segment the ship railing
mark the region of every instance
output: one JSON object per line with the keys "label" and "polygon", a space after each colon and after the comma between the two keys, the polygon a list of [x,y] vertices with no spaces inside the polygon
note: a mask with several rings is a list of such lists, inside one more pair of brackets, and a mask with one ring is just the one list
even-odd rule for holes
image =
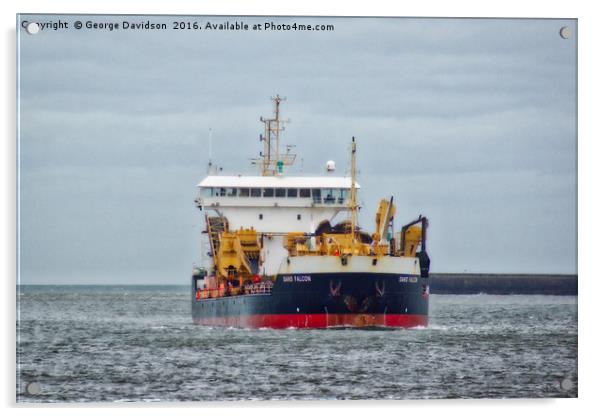
{"label": "ship railing", "polygon": [[244,289],[244,294],[271,294],[273,287],[273,282],[269,281],[265,281],[267,282],[262,282],[258,283],[250,284],[244,286],[245,290]]}
{"label": "ship railing", "polygon": [[273,287],[273,281],[266,281],[257,283],[245,285],[243,291],[239,288],[225,289],[227,288],[202,289],[198,289],[195,295],[197,301],[204,299],[213,299],[228,296],[237,296],[247,294],[271,294]]}
{"label": "ship railing", "polygon": [[345,198],[330,196],[320,197],[322,196],[312,196],[312,201],[314,205],[341,205],[346,204],[346,200]]}

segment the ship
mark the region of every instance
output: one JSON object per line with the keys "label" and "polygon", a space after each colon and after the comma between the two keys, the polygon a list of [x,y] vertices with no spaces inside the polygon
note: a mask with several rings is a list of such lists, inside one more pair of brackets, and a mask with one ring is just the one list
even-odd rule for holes
{"label": "ship", "polygon": [[192,321],[197,325],[243,328],[400,328],[427,327],[428,321],[430,260],[426,250],[427,218],[421,215],[396,230],[394,220],[396,209],[392,196],[381,199],[376,208],[374,230],[371,234],[358,225],[358,193],[361,188],[357,181],[356,166],[359,140],[350,138],[350,169],[347,175],[335,176],[335,162],[328,160],[324,174],[317,176],[287,173],[297,158],[290,145],[282,149],[280,143],[286,121],[281,119],[280,108],[283,98],[277,95],[272,98],[274,105],[273,117],[259,119],[263,124],[263,133],[258,136],[263,148],[252,163],[258,171],[253,175],[225,175],[209,159],[208,175],[197,185],[199,193],[194,202],[202,214],[201,263],[193,266],[191,290]]}

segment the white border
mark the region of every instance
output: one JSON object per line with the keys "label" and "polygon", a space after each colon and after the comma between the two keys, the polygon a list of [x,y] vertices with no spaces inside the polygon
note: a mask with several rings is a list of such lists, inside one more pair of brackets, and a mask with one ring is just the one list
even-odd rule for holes
{"label": "white border", "polygon": [[[494,3],[479,1],[439,1],[399,2],[393,5],[377,0],[353,4],[344,1],[330,2],[316,0],[296,1],[215,1],[193,2],[182,0],[132,2],[126,3],[122,0],[88,1],[39,1],[2,2],[3,52],[4,98],[1,105],[5,131],[3,145],[2,179],[1,183],[4,200],[2,215],[4,235],[0,248],[0,264],[4,265],[3,311],[4,309],[2,355],[5,362],[2,381],[2,405],[14,408],[15,398],[15,194],[15,13],[120,13],[143,14],[253,14],[377,16],[524,17],[578,18],[579,44],[579,279],[579,400],[494,400],[375,402],[302,402],[213,404],[211,409],[194,409],[203,405],[120,406],[111,406],[153,415],[180,412],[197,415],[201,412],[222,413],[226,411],[242,411],[241,407],[249,406],[248,412],[260,415],[282,413],[285,407],[293,407],[285,412],[304,415],[318,411],[365,414],[369,407],[381,407],[380,411],[458,414],[505,415],[521,410],[540,412],[552,415],[587,411],[594,408],[599,392],[599,336],[600,274],[595,262],[599,243],[595,236],[600,230],[599,176],[600,128],[595,119],[600,118],[600,76],[602,72],[599,49],[601,17],[592,6],[568,1],[527,2],[512,0]],[[27,407],[27,412],[41,412],[58,415],[80,413],[81,409],[75,406]],[[86,407],[86,411],[103,415],[107,409]]]}

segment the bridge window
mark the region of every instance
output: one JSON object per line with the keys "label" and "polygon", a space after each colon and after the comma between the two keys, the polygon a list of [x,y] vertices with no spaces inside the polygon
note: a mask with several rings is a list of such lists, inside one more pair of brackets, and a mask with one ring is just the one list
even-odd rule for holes
{"label": "bridge window", "polygon": [[250,191],[251,197],[261,197],[261,189],[259,188],[251,188]]}
{"label": "bridge window", "polygon": [[331,204],[333,204],[335,201],[335,190],[333,189],[324,189],[325,196],[324,197],[324,203]]}
{"label": "bridge window", "polygon": [[250,192],[249,188],[240,188],[239,191],[239,196],[242,197],[249,197],[250,193]]}
{"label": "bridge window", "polygon": [[274,195],[274,189],[272,188],[264,188],[263,191],[263,197],[273,197]]}
{"label": "bridge window", "polygon": [[301,198],[309,198],[310,196],[310,189],[306,188],[301,188],[299,193]]}
{"label": "bridge window", "polygon": [[228,188],[227,187],[226,196],[231,197],[236,197],[237,195],[237,188]]}
{"label": "bridge window", "polygon": [[213,188],[201,188],[201,196],[204,197],[212,197],[213,195]]}
{"label": "bridge window", "polygon": [[218,194],[215,196],[221,196],[221,197],[225,196],[226,192],[226,189],[224,188],[219,188]]}
{"label": "bridge window", "polygon": [[321,203],[321,189],[312,189],[312,193],[313,201],[316,203]]}
{"label": "bridge window", "polygon": [[278,197],[285,197],[286,195],[286,189],[284,188],[276,188],[275,191],[275,196]]}
{"label": "bridge window", "polygon": [[287,196],[290,197],[297,197],[297,189],[295,188],[289,188],[287,191]]}

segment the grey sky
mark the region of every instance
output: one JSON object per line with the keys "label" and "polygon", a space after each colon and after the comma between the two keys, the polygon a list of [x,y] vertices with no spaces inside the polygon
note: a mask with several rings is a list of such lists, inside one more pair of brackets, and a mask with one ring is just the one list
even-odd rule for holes
{"label": "grey sky", "polygon": [[[430,217],[429,247],[433,271],[576,273],[576,21],[570,20],[439,19],[151,17],[151,21],[168,23],[167,32],[128,31],[44,30],[33,37],[20,30],[20,266],[22,283],[188,283],[191,263],[198,260],[201,215],[194,207],[195,185],[205,175],[209,127],[214,131],[213,158],[228,172],[253,173],[247,159],[258,155],[259,116],[272,114],[270,97],[277,93],[288,98],[282,108],[284,117],[292,120],[285,133],[285,142],[295,144],[305,173],[321,173],[326,160],[335,159],[340,174],[348,164],[348,145],[352,135],[358,140],[363,226],[371,231],[377,200],[393,194],[398,205],[397,227],[421,214]],[[172,31],[173,20],[220,23],[226,21],[335,24],[334,32],[276,32]],[[145,21],[144,17],[60,17],[65,21]],[[570,26],[573,36],[566,41],[558,35],[561,26]],[[59,16],[22,17],[31,21],[57,21]]]}

